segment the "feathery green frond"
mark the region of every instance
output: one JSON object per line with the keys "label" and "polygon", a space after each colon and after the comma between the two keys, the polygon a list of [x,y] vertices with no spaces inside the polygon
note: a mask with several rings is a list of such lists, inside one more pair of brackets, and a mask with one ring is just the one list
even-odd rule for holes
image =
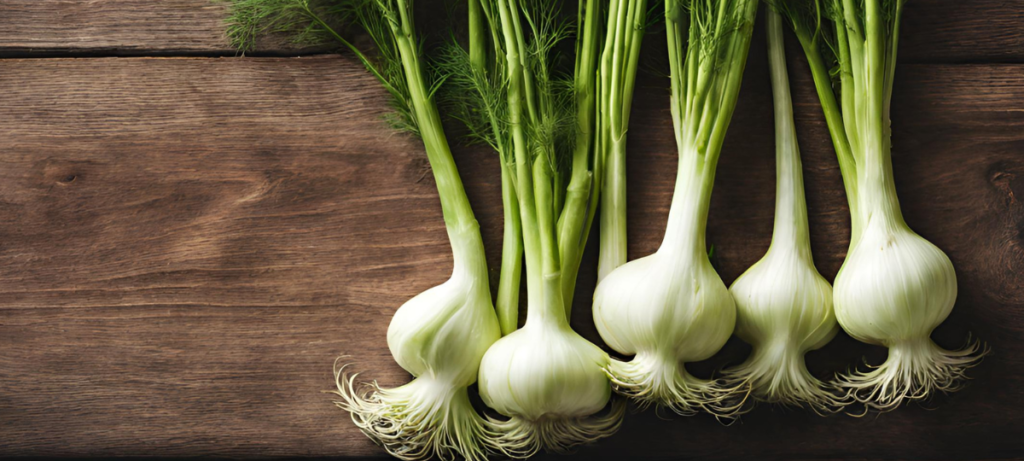
{"label": "feathery green frond", "polygon": [[321,0],[231,0],[231,11],[228,20],[227,34],[233,46],[244,52],[255,50],[258,37],[269,34],[281,34],[294,43],[304,45],[316,45],[330,42],[335,40],[332,30],[324,24],[338,25],[344,21],[344,12],[338,8],[337,2]]}
{"label": "feathery green frond", "polygon": [[[508,156],[508,121],[505,79],[493,74],[487,75],[473,68],[469,52],[454,42],[441,47],[438,59],[434,63],[439,73],[445,76],[445,84],[441,91],[441,101],[447,115],[463,123],[467,129],[467,137],[470,142],[480,142],[488,144],[497,152],[504,157]],[[511,158],[503,158],[511,164]]]}
{"label": "feathery green frond", "polygon": [[[418,127],[410,100],[411,96],[407,85],[405,72],[391,27],[401,18],[395,2],[383,0],[229,0],[231,4],[227,34],[233,45],[243,52],[255,50],[258,37],[271,34],[283,35],[295,43],[307,45],[334,43],[354,54],[383,85],[393,98],[392,105],[394,112],[384,117],[394,128],[418,134]],[[348,39],[343,36],[346,26],[358,26],[374,43],[374,52],[372,56],[359,49]]]}

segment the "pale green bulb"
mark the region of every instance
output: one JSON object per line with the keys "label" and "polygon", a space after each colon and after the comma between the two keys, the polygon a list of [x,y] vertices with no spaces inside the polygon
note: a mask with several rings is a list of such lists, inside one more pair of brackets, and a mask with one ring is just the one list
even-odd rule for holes
{"label": "pale green bulb", "polygon": [[888,347],[889,355],[883,364],[866,372],[841,377],[841,385],[850,395],[870,409],[885,411],[893,409],[905,400],[925,399],[935,392],[950,392],[960,389],[965,370],[977,363],[987,351],[979,342],[970,343],[963,349],[952,351],[941,348],[931,340],[930,334],[951,313],[957,294],[956,275],[951,261],[940,249],[912,231],[900,220],[880,216],[869,220],[856,244],[852,248],[836,279],[834,300],[837,319],[845,331],[860,341]]}
{"label": "pale green bulb", "polygon": [[730,401],[735,389],[721,387],[718,382],[699,379],[688,373],[683,363],[704,360],[715,354],[726,343],[734,328],[736,315],[735,303],[728,290],[703,253],[690,257],[683,257],[671,248],[664,247],[658,253],[627,263],[611,272],[596,288],[593,312],[595,323],[600,334],[608,345],[623,355],[636,355],[629,363],[613,360],[608,369],[616,391],[635,399],[641,405],[658,405],[682,414],[706,411],[721,416],[730,416],[740,409]]}
{"label": "pale green bulb", "polygon": [[481,358],[489,346],[500,337],[498,322],[491,302],[483,247],[476,222],[461,228],[449,228],[454,258],[454,270],[449,280],[414,297],[400,307],[392,319],[387,336],[388,347],[398,364],[417,378],[397,388],[381,388],[375,383],[357,389],[354,375],[347,374],[344,366],[335,370],[338,400],[336,405],[351,413],[353,422],[369,437],[398,459],[415,460],[431,458],[451,459],[459,457],[472,461],[482,461],[492,452],[491,435],[487,421],[476,412],[469,399],[467,388],[475,382]]}
{"label": "pale green bulb", "polygon": [[766,255],[737,279],[730,288],[737,305],[737,336],[752,346],[752,353],[744,363],[725,371],[732,381],[749,382],[754,397],[767,402],[796,406],[807,405],[819,413],[833,413],[846,405],[845,399],[827,390],[827,386],[809,373],[803,355],[827,344],[839,330],[832,306],[832,286],[815,269],[807,248],[797,249],[791,246],[774,244]]}

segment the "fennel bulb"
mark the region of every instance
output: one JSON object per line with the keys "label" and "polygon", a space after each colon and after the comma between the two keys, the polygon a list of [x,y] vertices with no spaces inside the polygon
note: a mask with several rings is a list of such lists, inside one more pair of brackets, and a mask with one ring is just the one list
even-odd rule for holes
{"label": "fennel bulb", "polygon": [[[776,7],[787,16],[807,56],[840,165],[850,207],[852,227],[850,249],[835,282],[834,307],[838,323],[855,339],[889,348],[889,356],[883,364],[869,371],[840,377],[840,385],[853,398],[864,404],[867,410],[891,411],[905,400],[923,399],[938,391],[945,392],[957,390],[966,370],[988,351],[977,342],[955,352],[942,349],[929,338],[932,331],[948,316],[955,302],[957,289],[954,265],[942,251],[910,229],[902,216],[892,172],[890,114],[900,19],[905,1],[866,0],[862,3],[838,2],[823,10],[812,0],[776,0]],[[832,79],[824,59],[819,16],[824,12],[833,25],[824,48],[838,50],[839,96],[834,92]]]}
{"label": "fennel bulb", "polygon": [[679,155],[678,175],[664,239],[657,253],[630,262],[615,269],[600,282],[595,293],[593,316],[599,332],[608,345],[623,354],[636,356],[629,362],[613,360],[607,370],[618,392],[636,399],[641,405],[656,404],[685,415],[702,410],[723,417],[734,416],[743,406],[732,398],[740,390],[723,386],[721,382],[698,379],[687,372],[683,363],[708,359],[726,343],[735,326],[736,310],[733,297],[711,265],[706,252],[705,230],[716,165],[737,98],[758,4],[757,0],[723,0],[688,4],[679,0],[665,1],[671,77],[671,108]]}
{"label": "fennel bulb", "polygon": [[[574,129],[592,119],[592,95],[576,93],[577,106],[556,103],[563,95],[550,77],[550,51],[567,33],[567,27],[557,22],[557,5],[514,0],[491,0],[482,2],[482,10],[493,32],[497,68],[506,98],[507,131],[514,157],[514,184],[521,219],[526,268],[528,316],[524,327],[501,338],[483,355],[479,376],[479,391],[484,402],[507,419],[489,421],[495,434],[491,443],[496,449],[512,457],[528,457],[540,450],[565,451],[576,445],[611,435],[619,428],[625,405],[615,405],[605,415],[597,415],[608,403],[612,390],[603,370],[610,362],[607,354],[572,330],[568,322],[571,295],[597,196],[591,187],[593,155],[587,145],[573,147],[570,172],[565,173],[558,140],[579,138]],[[586,81],[596,73],[593,42],[600,8],[595,0],[581,6],[580,15],[582,43],[578,48],[575,89],[593,91]]]}
{"label": "fennel bulb", "polygon": [[[545,293],[546,305],[538,308],[536,303],[545,301],[531,300],[526,323],[522,328],[500,339],[484,355],[480,368],[479,391],[486,405],[509,418],[505,421],[491,420],[494,431],[500,434],[493,444],[510,456],[523,458],[531,456],[541,448],[556,452],[564,452],[581,443],[594,441],[611,435],[617,431],[623,416],[624,405],[616,404],[607,414],[594,416],[609,403],[611,388],[603,370],[609,363],[609,355],[573,331],[566,320],[562,306],[552,301],[560,296]],[[544,287],[552,292],[558,291],[559,277],[545,277]]]}
{"label": "fennel bulb", "polygon": [[787,405],[807,405],[819,412],[832,412],[843,406],[843,400],[825,389],[825,385],[809,373],[803,357],[806,352],[822,347],[834,337],[838,328],[832,304],[832,286],[815,268],[812,258],[800,158],[786,67],[781,16],[769,6],[766,16],[770,70],[775,108],[777,186],[774,226],[771,245],[765,255],[738,278],[730,288],[737,305],[736,335],[754,347],[751,355],[744,363],[725,371],[732,380],[750,383],[755,399]]}
{"label": "fennel bulb", "polygon": [[[850,251],[835,281],[835,311],[840,324],[849,335],[862,342],[887,347],[890,354],[885,362],[873,370],[841,377],[841,384],[854,398],[872,409],[885,411],[895,408],[905,399],[924,399],[936,391],[951,392],[959,389],[966,369],[974,365],[986,351],[977,341],[958,351],[944,350],[930,339],[931,332],[947,318],[954,305],[957,294],[956,275],[951,261],[940,249],[911,230],[902,219],[897,208],[895,212],[880,210],[871,205],[864,205],[864,210],[875,210],[867,219],[860,237]],[[860,189],[860,194],[868,194],[867,189]]]}
{"label": "fennel bulb", "polygon": [[397,363],[416,377],[412,382],[392,389],[381,388],[374,382],[367,392],[356,388],[355,376],[344,373],[345,366],[336,369],[338,406],[351,413],[352,420],[368,436],[394,456],[403,459],[426,459],[434,456],[451,460],[457,455],[469,460],[485,460],[489,449],[487,424],[471,405],[467,390],[476,380],[480,357],[500,335],[497,319],[492,308],[482,244],[477,225],[473,224],[459,228],[448,226],[455,261],[453,273],[449,280],[416,296],[401,306],[392,318],[387,335],[388,346]]}
{"label": "fennel bulb", "polygon": [[[234,0],[231,35],[243,49],[250,47],[254,32],[289,31],[308,41],[337,41],[356,55],[395,98],[396,124],[420,135],[435,178],[454,259],[454,270],[449,280],[412,298],[398,309],[388,329],[387,340],[390,351],[399,365],[416,377],[411,383],[388,390],[373,383],[357,388],[355,375],[346,374],[346,366],[335,367],[337,405],[350,413],[353,421],[365,434],[397,458],[411,460],[428,458],[482,460],[489,453],[489,426],[470,404],[467,388],[475,382],[482,355],[501,334],[492,305],[484,249],[479,229],[446,139],[432,93],[420,63],[419,51],[412,13],[412,0],[381,0],[373,2],[290,0]],[[379,61],[372,60],[333,30],[334,14],[344,9],[371,36],[379,53]]]}

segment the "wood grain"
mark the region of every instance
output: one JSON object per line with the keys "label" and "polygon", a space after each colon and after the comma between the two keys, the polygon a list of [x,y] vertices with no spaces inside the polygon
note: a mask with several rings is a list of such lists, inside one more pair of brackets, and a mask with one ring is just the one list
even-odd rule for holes
{"label": "wood grain", "polygon": [[[391,133],[380,119],[387,100],[373,80],[343,55],[307,58],[185,59],[0,59],[0,88],[5,88],[0,141],[0,412],[0,456],[335,456],[384,458],[320,392],[331,387],[331,363],[341,353],[353,354],[366,377],[393,386],[408,379],[387,353],[385,334],[389,317],[405,299],[445,279],[451,265],[436,194],[421,147],[413,138]],[[894,105],[895,171],[909,224],[948,252],[959,272],[958,306],[934,337],[946,347],[957,347],[971,330],[996,351],[977,369],[971,386],[928,411],[914,406],[877,418],[820,418],[800,412],[759,409],[731,428],[704,417],[659,420],[651,412],[630,416],[620,435],[580,452],[580,459],[868,458],[974,459],[1011,458],[1024,453],[1019,431],[1024,393],[1024,346],[1019,340],[1024,322],[1024,155],[1024,68],[1016,65],[902,65]],[[728,283],[762,255],[770,239],[774,181],[771,104],[762,42],[757,41],[719,171],[709,225],[709,241],[717,247],[716,265]],[[647,76],[640,82],[630,136],[629,223],[631,257],[651,253],[662,237],[674,178],[675,155],[663,81]],[[838,171],[807,75],[792,60],[816,262],[826,277],[833,278],[845,252],[848,221]],[[495,156],[482,149],[458,149],[456,155],[496,267],[500,240],[499,181]],[[809,357],[813,371],[825,374],[844,369],[866,355],[876,364],[885,353],[842,336]],[[691,367],[699,375],[744,356],[747,348],[735,340],[718,357]],[[597,342],[584,294],[579,295],[574,327]],[[579,285],[580,293],[592,291],[594,256],[591,250]]]}
{"label": "wood grain", "polygon": [[[0,0],[0,56],[9,55],[21,56],[81,54],[98,55],[196,55],[235,55],[223,32],[227,9],[225,0]],[[1022,62],[1024,55],[1024,0],[914,0],[907,3],[902,28],[900,58],[902,62]],[[281,38],[269,38],[260,43],[260,52],[274,54],[306,54],[322,50],[298,47]],[[441,23],[447,22],[445,8],[425,8]],[[420,4],[439,3],[443,0],[426,0]]]}
{"label": "wood grain", "polygon": [[210,0],[0,0],[0,49],[5,53],[71,53],[76,52],[99,53],[196,53],[224,52],[229,49],[224,32],[224,22],[227,12],[225,3],[218,4]]}

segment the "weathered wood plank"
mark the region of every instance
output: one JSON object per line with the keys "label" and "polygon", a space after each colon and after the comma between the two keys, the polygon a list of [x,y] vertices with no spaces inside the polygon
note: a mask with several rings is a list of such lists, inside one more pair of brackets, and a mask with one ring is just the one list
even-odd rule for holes
{"label": "weathered wood plank", "polygon": [[372,442],[364,436],[330,403],[331,359],[341,351],[360,351],[359,361],[373,364],[374,375],[384,383],[399,384],[404,372],[397,366],[387,366],[389,354],[376,343],[385,333],[386,323],[377,321],[383,314],[374,309],[345,304],[310,306],[267,307],[256,309],[173,305],[125,306],[20,310],[0,309],[2,336],[0,418],[4,421],[0,446],[1,456],[111,456],[118,455],[194,456],[203,455],[238,456],[381,455]]}
{"label": "weathered wood plank", "polygon": [[[224,19],[227,14],[226,3],[208,0],[0,0],[0,55],[63,54],[87,53],[96,54],[144,55],[153,53],[170,54],[234,54],[224,34]],[[907,3],[904,19],[900,57],[903,62],[1020,62],[1024,56],[1024,0],[914,0]],[[261,52],[292,54],[308,52],[280,39],[269,39],[260,44]],[[429,9],[438,16],[445,16],[442,9]]]}
{"label": "weathered wood plank", "polygon": [[[435,192],[418,142],[389,132],[379,118],[385,99],[371,78],[343,56],[298,59],[120,59],[0,61],[0,87],[7,89],[0,125],[0,335],[0,453],[4,455],[66,455],[381,456],[319,392],[330,387],[330,362],[340,353],[355,354],[367,377],[397,385],[406,376],[389,358],[384,336],[391,313],[407,298],[444,279],[451,265]],[[580,453],[584,459],[623,459],[642,446],[644,456],[721,459],[743,456],[765,459],[848,457],[961,459],[1015,457],[1024,447],[1016,432],[1024,399],[1022,317],[1024,156],[1024,73],[1020,66],[908,66],[901,67],[894,117],[896,178],[909,223],[948,252],[958,269],[961,291],[956,311],[935,335],[942,344],[955,347],[970,330],[990,342],[996,352],[972,373],[972,386],[928,412],[913,406],[876,419],[820,418],[799,412],[756,411],[731,428],[704,417],[660,421],[650,413],[630,417],[621,435]],[[755,50],[720,167],[709,224],[709,241],[716,245],[719,269],[728,283],[764,253],[770,237],[774,178],[771,110],[763,52]],[[674,149],[662,81],[648,79],[641,83],[630,138],[630,252],[634,258],[655,250],[663,233],[674,177]],[[838,172],[806,75],[796,71],[797,103],[816,259],[823,273],[833,278],[845,252],[846,217]],[[486,151],[459,149],[457,157],[485,235],[491,262],[497,261],[500,226],[497,163]],[[822,351],[810,354],[812,369],[824,373],[841,370],[865,354],[876,360],[884,353],[841,336]],[[701,374],[746,352],[733,342],[717,358],[693,367]],[[573,324],[588,337],[597,340],[581,294]],[[592,254],[579,289],[593,289]]]}
{"label": "weathered wood plank", "polygon": [[[7,307],[89,305],[113,287],[125,289],[123,303],[131,305],[172,300],[177,304],[262,305],[283,294],[289,303],[309,303],[321,298],[360,305],[373,300],[370,293],[356,291],[342,295],[334,282],[315,288],[294,286],[295,269],[313,279],[368,279],[380,290],[428,287],[415,284],[411,264],[446,265],[444,230],[432,207],[437,200],[426,160],[418,154],[417,141],[390,133],[379,118],[388,105],[377,84],[345,59],[326,58],[273,61],[177,58],[149,60],[41,60],[5,61],[0,85],[7,90],[2,165],[5,216],[8,226],[2,232],[4,241],[31,240],[36,245],[54,245],[48,258],[67,258],[57,269],[79,296],[51,289],[53,273],[35,271],[38,254],[11,251],[0,272],[0,280],[16,280],[23,290],[9,294]],[[474,198],[490,202],[495,194],[488,189],[476,191]],[[138,277],[161,281],[154,286],[139,282]],[[481,154],[469,162],[492,160]],[[32,75],[50,75],[34,82]],[[471,173],[485,168],[468,166]]]}
{"label": "weathered wood plank", "polygon": [[228,49],[224,32],[225,4],[218,4],[210,0],[101,0],[97,1],[69,0],[38,1],[34,0],[0,0],[0,49],[4,53],[70,53],[79,52],[100,53],[109,52],[132,53],[155,51],[169,53],[203,53],[222,52]]}

